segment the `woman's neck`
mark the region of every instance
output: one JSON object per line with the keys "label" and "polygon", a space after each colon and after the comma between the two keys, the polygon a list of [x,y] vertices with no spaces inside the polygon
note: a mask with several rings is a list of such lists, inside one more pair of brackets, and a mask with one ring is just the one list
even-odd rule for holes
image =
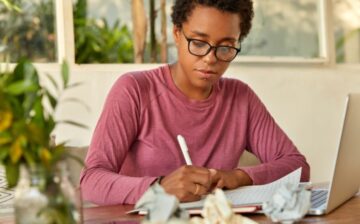
{"label": "woman's neck", "polygon": [[207,88],[197,88],[193,86],[191,86],[190,82],[187,78],[182,72],[183,72],[177,63],[170,65],[170,70],[173,81],[177,88],[186,96],[190,99],[197,100],[202,100],[207,99],[210,95],[212,91],[212,85]]}

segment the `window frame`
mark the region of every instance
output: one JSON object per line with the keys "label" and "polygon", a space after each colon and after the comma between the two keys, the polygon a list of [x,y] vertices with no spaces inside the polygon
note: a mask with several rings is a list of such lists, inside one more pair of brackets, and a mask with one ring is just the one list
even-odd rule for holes
{"label": "window frame", "polygon": [[333,5],[332,1],[326,0],[318,0],[318,17],[319,25],[318,29],[319,43],[319,57],[315,58],[308,58],[285,56],[280,57],[278,56],[240,56],[235,59],[234,58],[234,62],[245,63],[272,63],[277,64],[282,63],[286,64],[311,65],[335,65],[336,63],[335,45],[334,41],[333,18]]}
{"label": "window frame", "polygon": [[[318,0],[318,5],[319,27],[318,31],[319,37],[319,51],[320,57],[316,58],[287,57],[255,56],[240,56],[235,58],[232,63],[237,64],[284,64],[288,65],[331,66],[336,64],[336,60],[333,27],[333,5],[332,1],[326,0]],[[54,66],[58,67],[65,59],[74,70],[86,70],[90,69],[111,71],[115,70],[120,66],[128,65],[130,67],[136,63],[119,64],[121,63],[101,64],[94,63],[88,64],[75,64],[75,44],[73,20],[73,4],[72,0],[55,0],[56,35],[57,57],[57,62],[41,63],[33,63],[39,67],[54,70]]]}

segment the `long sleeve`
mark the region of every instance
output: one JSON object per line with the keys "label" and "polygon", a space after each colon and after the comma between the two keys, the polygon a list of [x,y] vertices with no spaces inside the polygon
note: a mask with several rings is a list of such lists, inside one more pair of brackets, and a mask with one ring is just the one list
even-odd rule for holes
{"label": "long sleeve", "polygon": [[260,159],[261,164],[253,167],[241,167],[241,169],[248,173],[252,179],[254,184],[264,184],[275,180],[283,176],[300,167],[302,167],[301,181],[308,181],[310,176],[310,168],[304,156],[300,153],[292,142],[276,123],[261,101],[250,88],[248,97],[249,101],[248,107],[247,149],[254,154]]}
{"label": "long sleeve", "polygon": [[176,140],[176,135],[181,134],[186,138],[191,158],[196,166],[228,170],[236,168],[240,157],[245,148],[253,153],[264,163],[255,167],[239,167],[248,173],[255,184],[270,182],[292,171],[299,167],[303,167],[303,181],[309,178],[309,167],[304,158],[271,117],[264,106],[247,85],[238,80],[222,79],[217,83],[208,99],[194,102],[186,98],[175,85],[172,79],[169,67],[164,66],[151,70],[131,73],[121,76],[111,90],[105,103],[104,108],[94,132],[85,163],[86,167],[81,174],[80,182],[84,199],[100,205],[123,204],[134,204],[155,180],[158,176],[167,175],[184,165],[184,160]]}
{"label": "long sleeve", "polygon": [[148,176],[140,177],[132,177],[119,174],[127,153],[134,141],[137,135],[139,127],[139,118],[140,108],[139,104],[140,98],[138,95],[138,87],[133,77],[124,75],[115,83],[108,96],[104,108],[94,132],[85,163],[86,167],[82,172],[80,180],[81,187],[84,199],[101,205],[120,204],[134,204],[156,178]]}

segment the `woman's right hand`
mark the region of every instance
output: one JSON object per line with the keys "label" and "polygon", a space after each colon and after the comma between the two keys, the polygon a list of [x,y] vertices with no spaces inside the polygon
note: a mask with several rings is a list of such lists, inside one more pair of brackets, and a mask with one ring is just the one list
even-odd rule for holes
{"label": "woman's right hand", "polygon": [[209,193],[212,187],[211,174],[209,170],[205,168],[193,166],[186,165],[179,168],[162,179],[160,185],[164,188],[167,193],[174,195],[178,198],[180,202],[186,202],[195,201],[201,199],[201,196]]}

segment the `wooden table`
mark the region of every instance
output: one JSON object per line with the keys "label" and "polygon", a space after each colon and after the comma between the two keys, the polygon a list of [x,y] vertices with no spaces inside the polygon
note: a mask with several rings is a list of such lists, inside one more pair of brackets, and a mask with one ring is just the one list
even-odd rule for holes
{"label": "wooden table", "polygon": [[[134,207],[131,205],[118,205],[116,206],[105,206],[99,207],[85,208],[83,212],[84,218],[84,224],[133,224],[138,223],[141,219],[141,217],[136,215],[126,215],[125,212],[132,209]],[[345,224],[349,223],[353,224],[360,223],[360,192],[356,196],[329,214],[324,216],[308,216],[303,219],[300,223],[310,223],[329,224],[333,224],[338,223]],[[265,223],[272,223],[268,218],[263,215],[257,214],[247,214],[246,216],[262,224]],[[7,216],[9,217],[0,217],[0,224],[14,224],[13,217]]]}
{"label": "wooden table", "polygon": [[[116,206],[100,207],[88,208],[84,209],[84,224],[96,224],[100,223],[109,224],[123,224],[127,223],[128,224],[137,223],[141,218],[136,215],[126,215],[125,212],[133,208],[132,206],[126,205],[120,205]],[[324,216],[308,216],[303,219],[300,223],[317,223],[322,224],[349,223],[353,224],[360,223],[360,192],[359,194],[329,214]],[[269,219],[263,215],[257,214],[248,214],[246,216],[260,223],[272,223],[270,219]]]}

